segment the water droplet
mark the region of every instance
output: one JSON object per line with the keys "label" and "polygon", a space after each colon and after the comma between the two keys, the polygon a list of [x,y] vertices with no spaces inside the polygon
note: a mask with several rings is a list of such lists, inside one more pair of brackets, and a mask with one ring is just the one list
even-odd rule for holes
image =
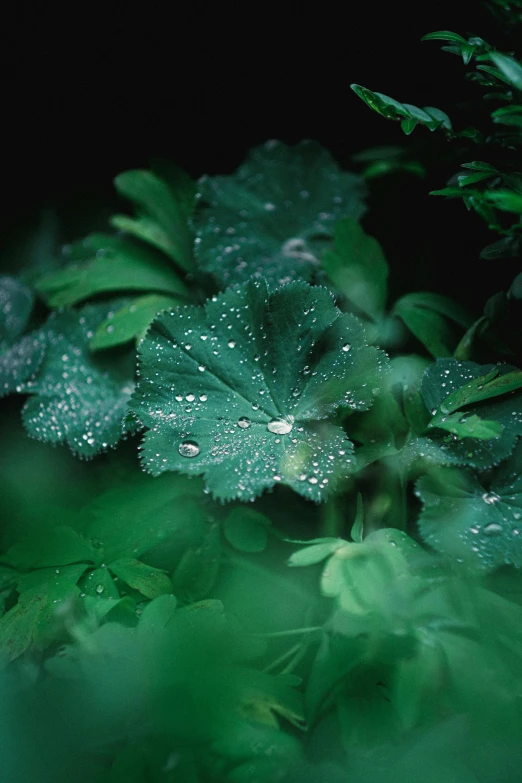
{"label": "water droplet", "polygon": [[235,342],[234,340],[230,340],[228,343],[228,347],[230,348],[234,348],[236,343]]}
{"label": "water droplet", "polygon": [[342,350],[345,352],[348,352],[350,349],[352,344],[346,343],[342,346]]}
{"label": "water droplet", "polygon": [[208,395],[202,394],[199,396],[199,400],[202,402],[203,402],[207,401],[208,397],[206,396]]}
{"label": "water droplet", "polygon": [[493,504],[499,501],[500,500],[500,496],[493,492],[489,492],[491,493],[485,493],[482,495],[482,499],[485,503],[489,504]]}
{"label": "water droplet", "polygon": [[104,586],[100,584],[98,584],[95,589],[98,594],[101,594],[104,590]]}
{"label": "water droplet", "polygon": [[204,372],[206,368],[205,367],[204,365],[200,365],[199,364],[198,369],[200,372]]}
{"label": "water droplet", "polygon": [[189,394],[187,394],[185,399],[186,399],[187,402],[193,402],[195,399],[195,395],[191,393]]}
{"label": "water droplet", "polygon": [[498,535],[502,533],[502,526],[496,523],[491,523],[484,527],[484,534],[488,536],[493,536]]}
{"label": "water droplet", "polygon": [[293,427],[293,417],[288,417],[287,419],[279,418],[275,418],[270,421],[267,426],[269,431],[275,434],[287,434],[292,431]]}
{"label": "water droplet", "polygon": [[240,417],[238,420],[237,425],[242,429],[248,429],[251,425],[251,421],[246,417]]}
{"label": "water droplet", "polygon": [[192,458],[198,456],[200,452],[200,447],[195,441],[187,440],[179,444],[178,451],[180,455],[185,457]]}

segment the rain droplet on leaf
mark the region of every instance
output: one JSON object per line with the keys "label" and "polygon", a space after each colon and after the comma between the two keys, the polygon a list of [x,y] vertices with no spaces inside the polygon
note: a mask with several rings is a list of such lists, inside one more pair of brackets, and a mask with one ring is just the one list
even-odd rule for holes
{"label": "rain droplet on leaf", "polygon": [[268,423],[267,427],[269,431],[275,434],[287,434],[292,431],[293,427],[293,421],[280,418],[274,418]]}
{"label": "rain droplet on leaf", "polygon": [[251,425],[251,421],[247,418],[249,417],[240,417],[237,423],[238,427],[242,429],[248,429]]}
{"label": "rain droplet on leaf", "polygon": [[198,456],[200,452],[200,447],[195,441],[189,440],[181,442],[178,448],[179,455],[186,457],[191,458]]}

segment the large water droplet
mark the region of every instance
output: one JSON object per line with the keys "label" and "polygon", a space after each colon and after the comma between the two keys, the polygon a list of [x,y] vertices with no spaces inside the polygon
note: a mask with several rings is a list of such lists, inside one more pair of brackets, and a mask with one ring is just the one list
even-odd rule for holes
{"label": "large water droplet", "polygon": [[342,346],[342,350],[345,352],[348,352],[350,349],[352,344],[346,343]]}
{"label": "large water droplet", "polygon": [[200,452],[200,447],[195,441],[189,440],[181,442],[178,448],[179,455],[186,457],[191,458],[198,456]]}
{"label": "large water droplet", "polygon": [[498,535],[502,533],[502,526],[496,523],[491,523],[484,527],[484,534],[488,536],[493,536]]}
{"label": "large water droplet", "polygon": [[275,418],[270,421],[267,426],[269,431],[275,434],[287,434],[291,432],[293,428],[293,417],[288,417],[287,419],[279,418]]}
{"label": "large water droplet", "polygon": [[482,499],[485,503],[489,504],[493,504],[499,501],[500,500],[500,496],[493,492],[489,492],[491,493],[485,493],[482,495]]}
{"label": "large water droplet", "polygon": [[249,417],[240,417],[238,420],[237,425],[242,429],[248,429],[251,425],[251,421],[247,418]]}
{"label": "large water droplet", "polygon": [[95,589],[98,594],[104,593],[103,592],[104,590],[104,586],[102,584],[98,584]]}

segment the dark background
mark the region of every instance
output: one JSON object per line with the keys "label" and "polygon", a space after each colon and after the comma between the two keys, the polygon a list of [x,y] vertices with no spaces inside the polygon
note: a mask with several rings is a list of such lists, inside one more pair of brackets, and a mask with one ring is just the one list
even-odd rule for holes
{"label": "dark background", "polygon": [[[29,8],[8,24],[3,103],[7,138],[2,147],[3,190],[6,197],[1,222],[4,268],[16,267],[16,239],[49,208],[63,241],[74,239],[103,222],[116,203],[110,181],[123,169],[145,166],[152,155],[174,158],[193,175],[231,172],[242,160],[249,147],[274,137],[290,143],[312,137],[329,148],[341,164],[354,169],[350,155],[375,144],[409,144],[429,132],[420,128],[407,140],[397,126],[367,109],[348,87],[352,81],[413,104],[437,106],[451,114],[455,125],[469,124],[474,86],[465,81],[463,64],[454,56],[440,52],[437,42],[419,42],[425,32],[447,28],[464,35],[478,34],[502,47],[504,43],[491,15],[479,0],[440,0],[430,3],[408,1],[394,4],[322,2],[305,11],[296,4],[192,4],[188,13],[180,4],[142,4],[134,17],[127,6],[112,4],[110,15],[85,8],[71,17],[36,17]],[[494,239],[475,215],[466,215],[463,204],[427,196],[430,189],[442,186],[458,166],[441,162],[440,141],[434,143],[428,180],[403,175],[376,181],[366,226],[382,240],[392,264],[400,265],[402,278],[409,274],[410,287],[425,287],[466,296],[481,308],[481,297],[493,292],[476,273],[479,249]],[[474,279],[463,290],[459,269],[466,275],[475,270]],[[513,278],[509,261],[503,273],[507,284]]]}

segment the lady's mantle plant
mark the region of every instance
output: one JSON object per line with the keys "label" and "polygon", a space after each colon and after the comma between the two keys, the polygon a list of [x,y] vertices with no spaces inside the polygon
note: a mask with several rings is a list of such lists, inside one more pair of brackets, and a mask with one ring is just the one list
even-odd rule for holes
{"label": "lady's mantle plant", "polygon": [[[55,780],[215,783],[416,780],[494,781],[519,779],[522,720],[522,590],[522,374],[512,339],[499,339],[502,305],[513,313],[520,295],[519,274],[508,292],[491,300],[480,315],[433,291],[403,291],[391,302],[385,249],[358,222],[365,212],[365,178],[342,170],[319,144],[270,142],[254,150],[234,175],[202,178],[197,184],[171,163],[119,175],[115,187],[135,211],[112,218],[113,233],[92,235],[65,248],[59,264],[35,282],[31,270],[0,278],[0,390],[23,395],[22,422],[33,444],[11,430],[0,575],[2,694],[18,707],[5,718],[5,736],[27,737],[32,747],[8,763],[4,779],[38,780],[48,768]],[[410,106],[357,86],[356,93],[382,115],[399,120],[408,135],[418,124],[491,151],[491,160],[462,163],[466,171],[444,193],[462,196],[502,238],[483,252],[483,259],[520,252],[520,183],[513,159],[520,142],[517,97],[522,70],[517,60],[485,43],[447,32],[431,34],[476,67],[475,82],[494,81],[501,107],[493,112],[494,132],[456,131],[440,110]],[[48,445],[63,444],[89,464],[77,465]],[[497,13],[519,14],[498,1]],[[377,175],[375,159],[366,177]]]}

